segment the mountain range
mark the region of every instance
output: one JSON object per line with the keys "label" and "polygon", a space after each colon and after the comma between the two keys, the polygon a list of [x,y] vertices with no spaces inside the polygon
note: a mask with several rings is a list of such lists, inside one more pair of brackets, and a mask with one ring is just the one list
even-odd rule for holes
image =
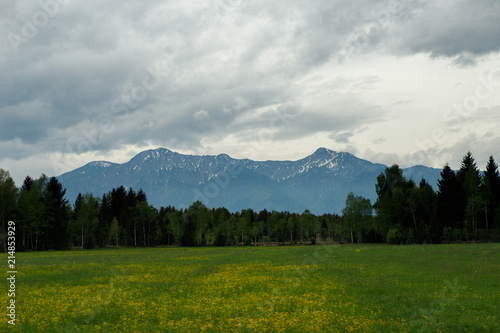
{"label": "mountain range", "polygon": [[[334,213],[340,214],[345,205],[346,196],[350,192],[368,198],[374,203],[376,199],[375,186],[377,176],[385,170],[386,165],[373,163],[359,158],[347,152],[338,152],[324,148],[319,148],[311,155],[296,161],[255,161],[248,159],[235,159],[225,154],[200,156],[182,154],[163,148],[140,152],[128,162],[121,164],[103,161],[96,161],[57,177],[67,190],[66,194],[69,202],[73,203],[79,193],[92,193],[99,196],[121,185],[136,190],[142,189],[147,194],[148,202],[158,208],[162,206],[188,207],[198,199],[210,208],[225,207],[231,211],[251,208],[258,211],[263,209],[301,213],[308,208],[313,214]],[[404,176],[418,183],[423,177],[436,189],[441,170],[422,166],[416,166],[403,169]]]}

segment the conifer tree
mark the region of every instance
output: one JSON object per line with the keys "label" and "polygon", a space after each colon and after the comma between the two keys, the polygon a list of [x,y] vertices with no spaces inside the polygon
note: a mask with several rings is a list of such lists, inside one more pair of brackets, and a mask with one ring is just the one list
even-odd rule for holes
{"label": "conifer tree", "polygon": [[497,216],[495,216],[495,212],[500,205],[500,178],[498,168],[498,166],[495,162],[493,156],[490,156],[486,168],[481,186],[481,192],[483,196],[484,202],[484,226],[487,231],[497,219]]}
{"label": "conifer tree", "polygon": [[438,222],[442,228],[446,227],[453,228],[461,228],[462,226],[464,213],[462,191],[455,173],[447,163],[441,173],[441,178],[438,182],[437,205]]}
{"label": "conifer tree", "polygon": [[44,193],[44,201],[46,217],[45,217],[48,223],[48,227],[46,231],[46,235],[45,239],[47,248],[50,249],[61,250],[67,248],[69,244],[68,234],[67,231],[69,219],[68,210],[67,206],[68,202],[65,197],[66,189],[63,189],[62,185],[55,177],[51,177],[47,183]]}

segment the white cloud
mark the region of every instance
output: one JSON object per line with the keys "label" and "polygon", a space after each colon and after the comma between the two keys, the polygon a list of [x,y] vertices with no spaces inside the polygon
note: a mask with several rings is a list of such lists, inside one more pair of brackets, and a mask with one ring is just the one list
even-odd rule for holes
{"label": "white cloud", "polygon": [[199,121],[201,121],[209,118],[209,114],[208,111],[204,110],[200,110],[200,111],[194,113],[193,116],[194,120]]}

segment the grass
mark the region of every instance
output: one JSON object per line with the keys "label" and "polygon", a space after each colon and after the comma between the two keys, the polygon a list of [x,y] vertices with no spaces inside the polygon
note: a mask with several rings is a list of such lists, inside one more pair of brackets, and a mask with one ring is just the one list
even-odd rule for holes
{"label": "grass", "polygon": [[[37,332],[328,332],[498,332],[500,305],[500,244],[463,244],[459,245],[421,245],[409,246],[363,245],[282,247],[171,248],[119,249],[55,252],[16,253],[17,269],[16,294],[17,326],[8,325],[5,315],[0,325],[0,331]],[[4,282],[5,287],[0,299],[6,305],[8,284]]]}

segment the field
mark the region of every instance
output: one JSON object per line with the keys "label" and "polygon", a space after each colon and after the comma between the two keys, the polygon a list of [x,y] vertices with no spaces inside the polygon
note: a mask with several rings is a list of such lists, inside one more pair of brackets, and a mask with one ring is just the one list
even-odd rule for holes
{"label": "field", "polygon": [[[33,332],[316,332],[500,332],[500,244],[465,244],[460,245],[421,245],[409,246],[363,245],[280,247],[170,248],[118,249],[58,252],[17,253],[16,309],[17,313],[16,326],[8,325],[4,314],[0,331]],[[7,304],[7,283],[2,294],[2,304]]]}

